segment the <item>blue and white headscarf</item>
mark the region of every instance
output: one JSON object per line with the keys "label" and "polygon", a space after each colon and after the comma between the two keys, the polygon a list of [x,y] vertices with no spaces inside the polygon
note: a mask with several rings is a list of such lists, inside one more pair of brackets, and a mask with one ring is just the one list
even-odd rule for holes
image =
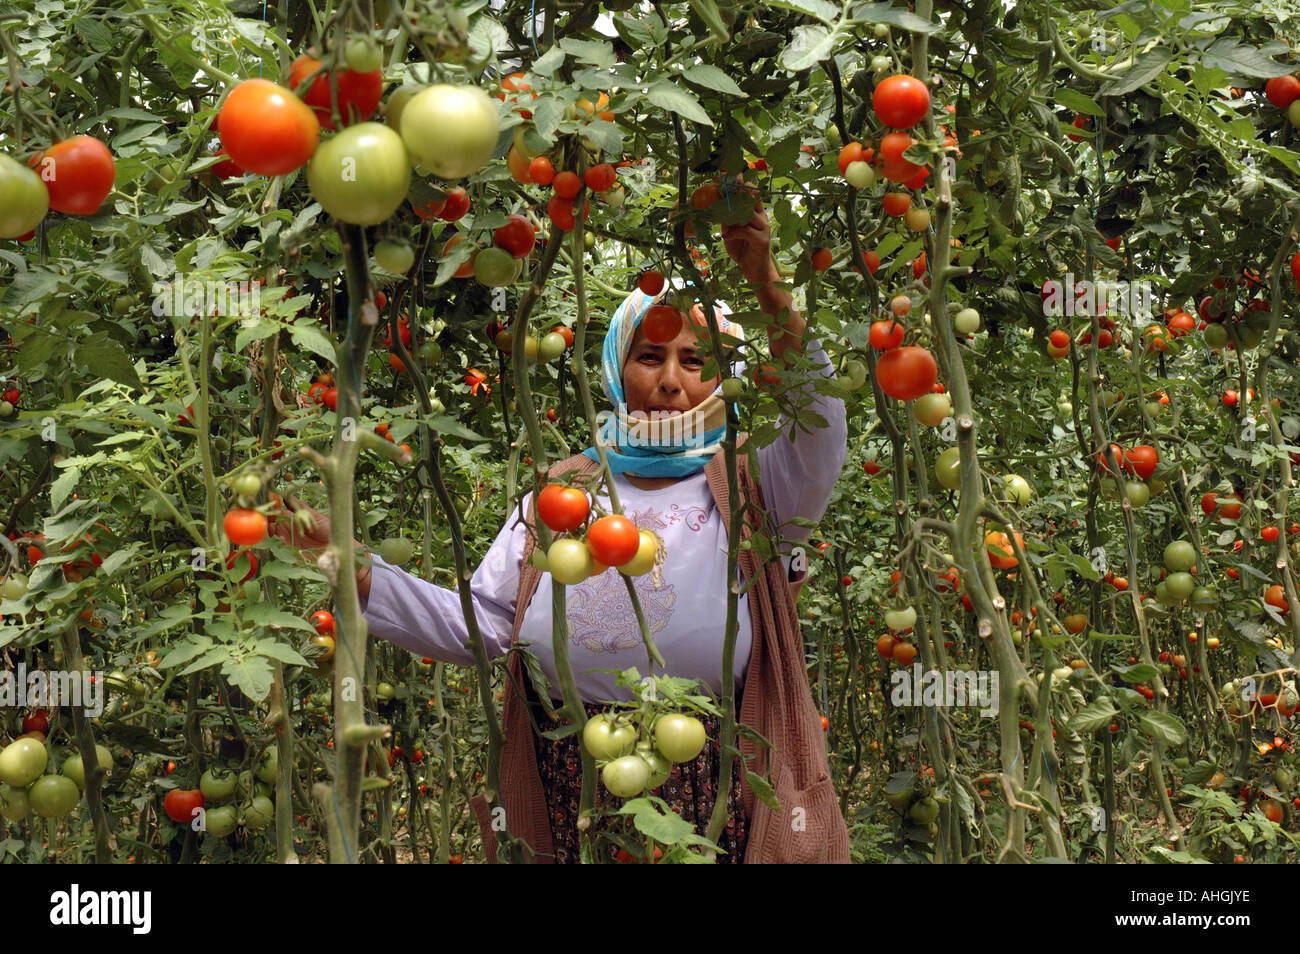
{"label": "blue and white headscarf", "polygon": [[[718,450],[725,432],[726,406],[720,395],[722,385],[691,411],[664,420],[648,421],[639,416],[627,417],[622,375],[635,333],[651,306],[667,294],[667,288],[657,296],[646,295],[638,289],[632,291],[614,313],[602,347],[602,387],[615,411],[606,413],[599,434],[612,472],[647,477],[678,477],[691,475],[702,469]],[[720,333],[743,339],[743,330],[735,323],[721,317],[718,322]],[[594,460],[600,460],[596,447],[588,447],[583,453]],[[732,313],[725,303],[715,300],[715,305],[724,315]],[[743,363],[738,361],[732,364],[732,374],[743,374]],[[682,288],[685,282],[675,277],[671,287]]]}

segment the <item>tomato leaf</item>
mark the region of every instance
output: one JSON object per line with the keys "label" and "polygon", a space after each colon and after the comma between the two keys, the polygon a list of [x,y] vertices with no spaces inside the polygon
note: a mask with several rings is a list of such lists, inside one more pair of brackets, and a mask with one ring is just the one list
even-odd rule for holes
{"label": "tomato leaf", "polygon": [[1186,741],[1187,735],[1186,729],[1182,722],[1175,716],[1169,713],[1161,712],[1150,712],[1141,716],[1140,721],[1142,728],[1160,741],[1163,745],[1173,747],[1180,746]]}
{"label": "tomato leaf", "polygon": [[1101,697],[1079,709],[1067,724],[1068,731],[1085,735],[1110,724],[1117,712],[1111,700],[1106,697]]}
{"label": "tomato leaf", "polygon": [[795,11],[815,18],[829,25],[836,21],[840,12],[837,6],[825,0],[773,0],[767,6]]}
{"label": "tomato leaf", "polygon": [[747,783],[757,798],[774,811],[780,812],[782,808],[769,782],[764,778],[751,771],[746,770],[745,775]]}
{"label": "tomato leaf", "polygon": [[228,647],[221,647],[227,650],[228,657],[222,665],[221,671],[232,684],[252,700],[260,702],[269,695],[272,682],[272,670],[265,657],[257,655],[247,655],[237,658],[229,654]]}
{"label": "tomato leaf", "polygon": [[801,25],[795,29],[790,43],[780,54],[778,64],[781,68],[796,73],[809,69],[830,56],[839,37],[837,32],[832,31],[821,25]]}
{"label": "tomato leaf", "polygon": [[1058,104],[1077,113],[1092,116],[1103,116],[1104,112],[1100,105],[1092,98],[1078,91],[1066,86],[1062,86],[1053,91],[1053,97]]}
{"label": "tomato leaf", "polygon": [[927,21],[903,8],[886,3],[875,3],[854,8],[855,18],[869,22],[877,22],[899,27],[909,32],[926,34],[935,32],[941,29],[941,25]]}
{"label": "tomato leaf", "polygon": [[1202,62],[1206,67],[1221,69],[1230,74],[1260,78],[1262,79],[1288,75],[1292,71],[1293,67],[1275,62],[1255,47],[1242,44],[1230,37],[1222,37],[1211,45],[1202,55]]}
{"label": "tomato leaf", "polygon": [[646,97],[652,103],[670,113],[677,113],[687,119],[709,126],[715,125],[694,95],[682,89],[667,78],[663,78],[649,85]]}
{"label": "tomato leaf", "polygon": [[735,96],[743,96],[744,92],[734,80],[719,68],[706,64],[701,64],[689,67],[683,70],[681,74],[683,79],[695,86],[700,86],[723,94]]}
{"label": "tomato leaf", "polygon": [[1159,47],[1139,56],[1132,67],[1121,76],[1107,82],[1099,89],[1099,96],[1120,96],[1133,92],[1164,72],[1172,57],[1171,50]]}
{"label": "tomato leaf", "polygon": [[1121,676],[1126,682],[1135,683],[1149,682],[1155,678],[1157,671],[1154,666],[1144,663],[1137,663],[1129,666],[1113,666],[1112,670]]}
{"label": "tomato leaf", "polygon": [[567,37],[559,41],[558,46],[566,53],[572,56],[577,62],[586,63],[601,69],[608,69],[615,66],[617,60],[612,44],[607,41],[599,42]]}

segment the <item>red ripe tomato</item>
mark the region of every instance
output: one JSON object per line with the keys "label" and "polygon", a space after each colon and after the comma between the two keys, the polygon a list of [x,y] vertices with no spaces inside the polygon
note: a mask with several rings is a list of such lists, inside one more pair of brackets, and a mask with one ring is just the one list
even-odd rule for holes
{"label": "red ripe tomato", "polygon": [[1070,338],[1067,332],[1059,329],[1053,331],[1050,336],[1050,342],[1053,347],[1059,349],[1069,348],[1070,342]]}
{"label": "red ripe tomato", "polygon": [[619,567],[627,563],[635,557],[640,546],[640,532],[632,521],[621,515],[614,514],[598,519],[589,528],[586,537],[586,544],[594,560],[607,566]]}
{"label": "red ripe tomato", "polygon": [[584,181],[587,187],[595,192],[604,192],[611,188],[617,180],[617,173],[614,167],[607,163],[601,163],[590,167],[584,172]]}
{"label": "red ripe tomato", "polygon": [[1218,505],[1220,518],[1234,520],[1239,518],[1241,513],[1242,504],[1240,495],[1234,493],[1224,498]]}
{"label": "red ripe tomato", "polygon": [[267,531],[267,518],[258,511],[246,509],[235,509],[227,512],[224,518],[223,526],[229,540],[237,546],[255,546],[265,539]]}
{"label": "red ripe tomato", "polygon": [[195,819],[195,810],[204,808],[204,799],[202,793],[199,789],[186,790],[182,789],[174,789],[165,795],[164,804],[164,811],[170,819],[179,823],[189,824]]}
{"label": "red ripe tomato", "polygon": [[1268,605],[1272,606],[1282,612],[1286,612],[1288,608],[1284,587],[1280,585],[1273,585],[1268,587],[1265,593],[1264,600]]}
{"label": "red ripe tomato", "polygon": [[329,411],[337,411],[337,387],[332,387],[325,390],[322,396],[322,403]]}
{"label": "red ripe tomato", "polygon": [[876,368],[876,376],[884,393],[897,400],[908,401],[930,392],[937,377],[937,364],[932,354],[924,348],[909,345],[888,351],[880,358]]}
{"label": "red ripe tomato", "polygon": [[[1086,127],[1086,122],[1085,117],[1080,114],[1076,114],[1074,119],[1071,125],[1076,128],[1083,129]],[[1075,142],[1083,141],[1086,137],[1070,133],[1066,137]]]}
{"label": "red ripe tomato", "polygon": [[439,218],[449,222],[456,221],[462,217],[468,212],[470,205],[470,199],[466,190],[461,186],[447,190],[447,198],[443,204],[442,211],[437,214]]}
{"label": "red ripe tomato", "polygon": [[655,305],[648,310],[642,322],[641,326],[645,333],[646,340],[654,344],[664,344],[673,340],[680,334],[684,319],[682,313],[675,308],[667,305]]}
{"label": "red ripe tomato", "polygon": [[1261,538],[1266,542],[1275,542],[1280,534],[1278,527],[1270,525],[1266,526],[1261,529]]}
{"label": "red ripe tomato", "polygon": [[229,159],[227,151],[223,148],[217,149],[216,156],[222,156],[227,157],[210,167],[210,171],[220,179],[225,180],[244,175],[244,171],[237,163]]}
{"label": "red ripe tomato", "polygon": [[20,404],[21,392],[17,389],[12,388],[6,390],[3,395],[3,399],[16,407]]}
{"label": "red ripe tomato", "polygon": [[870,328],[869,337],[869,344],[878,351],[888,351],[900,347],[903,343],[906,329],[902,323],[896,320],[887,319],[873,322]]}
{"label": "red ripe tomato", "polygon": [[882,207],[885,213],[891,216],[901,216],[909,210],[911,201],[907,193],[893,192],[887,192],[882,198]]}
{"label": "red ripe tomato", "polygon": [[69,214],[90,215],[97,212],[113,186],[116,165],[107,145],[92,137],[82,134],[56,144],[30,161],[30,165],[36,168],[49,193],[49,209]]}
{"label": "red ripe tomato", "polygon": [[1236,391],[1228,388],[1224,393],[1222,397],[1222,403],[1228,407],[1234,407],[1238,402],[1238,395]]}
{"label": "red ripe tomato", "polygon": [[563,199],[575,199],[582,187],[582,182],[574,172],[565,170],[557,174],[553,184],[555,195]]}
{"label": "red ripe tomato", "polygon": [[863,462],[863,471],[869,476],[873,476],[880,472],[881,469],[879,464],[872,460],[868,460]]}
{"label": "red ripe tomato", "polygon": [[1167,327],[1169,333],[1171,337],[1180,337],[1191,333],[1196,327],[1196,321],[1189,315],[1185,312],[1180,311],[1171,317],[1168,322]]}
{"label": "red ripe tomato", "polygon": [[312,614],[309,621],[318,634],[327,635],[333,635],[335,632],[335,621],[332,613],[326,610],[319,610]]}
{"label": "red ripe tomato", "polygon": [[530,180],[537,184],[545,186],[553,183],[556,175],[552,162],[547,156],[537,156],[529,162],[528,172]]}
{"label": "red ripe tomato", "polygon": [[1293,277],[1300,281],[1300,252],[1298,252],[1291,258],[1290,269]]}
{"label": "red ripe tomato", "polygon": [[817,271],[825,271],[831,266],[833,259],[833,253],[828,249],[823,247],[815,250],[811,258],[812,267]]}
{"label": "red ripe tomato", "polygon": [[1118,462],[1118,468],[1124,468],[1125,454],[1119,444],[1111,443],[1108,450],[1098,452],[1096,456],[1096,463],[1101,473],[1117,473],[1116,467]]}
{"label": "red ripe tomato", "polygon": [[1266,84],[1265,91],[1266,98],[1275,106],[1280,109],[1287,109],[1291,103],[1300,97],[1300,80],[1291,75],[1271,78]]}
{"label": "red ripe tomato", "polygon": [[914,77],[906,75],[894,75],[886,78],[877,85],[873,94],[873,108],[882,123],[896,129],[905,129],[919,124],[928,112],[931,100],[929,92],[924,83]]}
{"label": "red ripe tomato", "polygon": [[838,156],[838,166],[841,175],[844,175],[849,165],[855,161],[865,161],[863,147],[860,142],[851,142],[842,147]]}
{"label": "red ripe tomato", "polygon": [[431,201],[427,203],[422,207],[418,207],[412,204],[412,207],[418,217],[425,220],[435,217],[441,217],[447,203],[446,199],[441,201]]}
{"label": "red ripe tomato", "polygon": [[1143,480],[1148,480],[1153,476],[1159,460],[1158,453],[1155,448],[1149,445],[1140,445],[1124,453],[1124,460],[1126,468]]}
{"label": "red ripe tomato", "polygon": [[827,732],[830,724],[827,716],[821,716],[821,724],[823,732]]}
{"label": "red ripe tomato", "polygon": [[862,254],[863,261],[869,272],[874,275],[880,266],[881,262],[879,255],[873,250],[867,251]]}
{"label": "red ripe tomato", "polygon": [[21,724],[23,733],[34,732],[48,733],[49,719],[49,714],[47,710],[43,708],[38,708],[33,710],[24,717]]}
{"label": "red ripe tomato", "polygon": [[283,175],[301,168],[311,157],[319,141],[320,124],[309,107],[283,87],[266,80],[250,79],[240,83],[229,93],[218,117],[218,131],[223,146],[232,160],[246,171],[267,176]]}
{"label": "red ripe tomato", "polygon": [[661,272],[654,270],[647,270],[641,274],[638,280],[638,288],[645,294],[653,297],[659,294],[663,290],[665,282],[664,276]]}
{"label": "red ripe tomato", "polygon": [[[383,77],[380,68],[365,74],[346,69],[331,74],[336,90],[338,112],[344,126],[370,119],[377,108],[383,92]],[[296,58],[290,66],[289,86],[296,90],[312,73],[317,74],[301,100],[312,108],[320,125],[326,129],[335,129],[331,106],[331,75],[320,71],[321,61],[304,54]]]}
{"label": "red ripe tomato", "polygon": [[523,215],[513,214],[508,217],[507,224],[494,230],[494,241],[497,247],[504,249],[517,259],[526,258],[535,245],[535,233],[531,224]]}
{"label": "red ripe tomato", "polygon": [[1215,512],[1218,506],[1217,500],[1218,494],[1211,492],[1203,495],[1200,505],[1203,512],[1206,516],[1212,516]]}
{"label": "red ripe tomato", "polygon": [[572,199],[564,198],[557,194],[549,200],[547,208],[548,215],[555,226],[563,231],[570,231],[577,225],[573,211],[574,203]]}
{"label": "red ripe tomato", "polygon": [[924,172],[924,167],[903,158],[904,153],[912,146],[914,141],[911,136],[903,132],[890,132],[882,138],[879,155],[882,163],[882,175],[889,180],[902,183],[912,179],[920,173]]}
{"label": "red ripe tomato", "polygon": [[546,526],[554,532],[570,532],[576,530],[585,522],[590,511],[590,504],[586,493],[579,489],[558,484],[549,484],[538,494],[537,511],[539,517]]}

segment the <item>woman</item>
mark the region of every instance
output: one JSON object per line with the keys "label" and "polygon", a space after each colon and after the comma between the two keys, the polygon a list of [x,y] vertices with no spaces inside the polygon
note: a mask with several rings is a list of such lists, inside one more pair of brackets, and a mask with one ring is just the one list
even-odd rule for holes
{"label": "woman", "polygon": [[[707,353],[700,354],[691,322],[669,344],[650,344],[639,326],[653,299],[634,291],[615,312],[602,353],[604,391],[617,410],[697,424],[695,440],[648,449],[620,442],[619,418],[609,419],[601,433],[625,516],[659,535],[666,555],[661,572],[635,578],[638,598],[669,675],[699,679],[719,694],[726,605],[727,505],[720,447],[720,378],[700,380]],[[784,815],[774,822],[744,782],[741,760],[734,760],[728,824],[719,840],[722,861],[744,861],[755,811],[764,811],[764,860],[847,861],[847,835],[826,770],[824,744],[809,688],[791,594],[786,587],[790,555],[762,570],[750,550],[742,553],[742,574],[764,572],[759,620],[750,611],[755,588],[738,600],[739,625],[733,665],[739,718],[773,740],[770,768]],[[503,799],[511,832],[524,838],[541,860],[576,861],[580,760],[577,734],[555,742],[531,735],[528,707],[543,730],[556,726],[535,703],[512,691],[505,707],[507,747],[502,760]],[[490,658],[502,657],[519,640],[538,658],[553,697],[559,696],[551,640],[551,578],[524,561],[532,546],[525,524],[511,517],[470,581],[475,612]],[[843,401],[816,394],[810,406],[829,426],[797,433],[788,421],[780,438],[757,451],[763,489],[749,481],[743,455],[739,455],[744,487],[761,496],[784,538],[807,539],[808,530],[789,523],[795,517],[820,520],[843,461],[846,439]],[[590,713],[609,700],[629,698],[610,672],[634,666],[646,673],[647,656],[622,577],[611,569],[567,589],[568,654],[579,692]],[[422,656],[472,666],[458,594],[413,577],[372,555],[374,566],[359,571],[358,584],[368,631]],[[752,283],[764,312],[785,318],[783,327],[770,333],[773,358],[802,347],[804,321],[778,286],[766,214],[760,202],[750,222],[722,230],[726,249]],[[714,806],[719,762],[717,718],[705,721],[710,742],[695,763],[680,764],[657,794],[703,834]],[[591,448],[551,470],[596,470],[596,450]],[[489,808],[480,796],[476,804],[490,858],[496,857]],[[744,695],[747,674],[756,659],[761,662],[764,690]],[[833,375],[819,345],[809,342],[807,354],[828,378]],[[516,652],[510,666],[517,684],[527,684]],[[740,338],[742,331],[718,314],[721,330]],[[535,517],[531,493],[524,500],[525,512]],[[811,811],[815,830],[798,827]],[[692,317],[703,324],[699,304]],[[742,741],[742,753],[757,755]]]}

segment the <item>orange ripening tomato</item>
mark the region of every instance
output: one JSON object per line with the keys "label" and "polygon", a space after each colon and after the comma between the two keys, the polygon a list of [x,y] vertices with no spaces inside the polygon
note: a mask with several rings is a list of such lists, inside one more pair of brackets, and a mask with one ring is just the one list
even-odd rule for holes
{"label": "orange ripening tomato", "polygon": [[586,493],[579,489],[558,484],[549,484],[539,493],[537,505],[538,516],[546,526],[554,532],[571,532],[581,526],[585,521],[590,511],[590,504]]}
{"label": "orange ripening tomato", "polygon": [[266,538],[267,528],[267,518],[258,511],[246,509],[235,509],[227,512],[223,522],[224,529],[229,540],[239,546],[251,546],[259,544]]}
{"label": "orange ripening tomato", "polygon": [[586,543],[594,560],[605,565],[618,567],[627,563],[635,557],[640,546],[640,532],[632,521],[622,515],[614,514],[596,520],[589,528],[586,537]]}
{"label": "orange ripening tomato", "polygon": [[[998,569],[1008,569],[1015,568],[1019,562],[1009,536],[1003,532],[993,531],[985,535],[985,545],[988,550],[991,564]],[[1023,537],[1016,532],[1016,540],[1023,549]]]}
{"label": "orange ripening tomato", "polygon": [[251,79],[240,83],[229,93],[218,117],[218,132],[223,146],[232,161],[248,172],[266,176],[283,175],[301,168],[311,158],[319,141],[320,123],[309,107],[288,90],[267,80]]}

